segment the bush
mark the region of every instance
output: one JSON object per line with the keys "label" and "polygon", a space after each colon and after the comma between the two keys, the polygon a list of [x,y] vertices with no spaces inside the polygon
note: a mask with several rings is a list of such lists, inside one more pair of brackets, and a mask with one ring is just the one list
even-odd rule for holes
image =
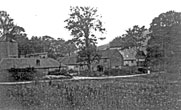
{"label": "bush", "polygon": [[68,71],[66,69],[62,69],[60,72],[61,76],[62,75],[68,74]]}
{"label": "bush", "polygon": [[13,80],[11,81],[27,81],[35,79],[35,74],[36,72],[34,68],[25,68],[21,69],[11,68],[10,70],[9,68],[10,78],[11,79]]}
{"label": "bush", "polygon": [[60,70],[59,69],[52,71],[48,72],[48,75],[66,75],[68,73],[67,70],[64,69]]}
{"label": "bush", "polygon": [[105,75],[109,76],[110,75],[110,71],[109,70],[105,70],[104,72],[104,76]]}
{"label": "bush", "polygon": [[104,75],[103,74],[103,72],[91,71],[91,72],[87,70],[83,71],[80,71],[80,72],[79,76],[92,77],[96,77]]}
{"label": "bush", "polygon": [[131,74],[130,70],[126,69],[109,69],[111,70],[106,70],[104,71],[104,75],[111,76],[125,75],[130,75]]}
{"label": "bush", "polygon": [[146,68],[140,67],[137,69],[139,74],[142,74],[147,73],[148,69]]}
{"label": "bush", "polygon": [[67,71],[70,73],[78,73],[78,71],[76,70],[71,69]]}

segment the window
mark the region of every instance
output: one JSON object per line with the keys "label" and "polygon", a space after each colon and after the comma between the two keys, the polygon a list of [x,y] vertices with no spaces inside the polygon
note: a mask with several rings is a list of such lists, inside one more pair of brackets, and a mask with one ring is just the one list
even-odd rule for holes
{"label": "window", "polygon": [[107,61],[107,59],[104,59],[104,63],[108,62]]}
{"label": "window", "polygon": [[39,66],[40,66],[40,60],[38,58],[36,61],[36,65]]}
{"label": "window", "polygon": [[97,67],[97,71],[102,72],[103,72],[103,66],[102,65],[98,65]]}
{"label": "window", "polygon": [[115,66],[116,69],[119,69],[119,66]]}

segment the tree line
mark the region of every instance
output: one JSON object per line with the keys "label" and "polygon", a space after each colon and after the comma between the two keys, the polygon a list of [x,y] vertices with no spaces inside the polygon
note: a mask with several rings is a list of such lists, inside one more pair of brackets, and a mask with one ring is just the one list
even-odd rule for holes
{"label": "tree line", "polygon": [[[138,25],[133,26],[133,28],[129,28],[126,32],[127,33],[115,38],[110,44],[110,45],[115,46],[114,44],[120,44],[117,46],[121,46],[123,50],[124,49],[135,48],[137,52],[139,52],[142,46],[146,48],[146,57],[145,66],[149,66],[160,71],[160,70],[172,72],[179,72],[180,70],[181,63],[180,59],[181,51],[181,12],[169,11],[168,12],[162,13],[157,17],[154,18],[150,24],[150,27],[147,29],[143,26],[139,27]],[[144,33],[147,30],[147,34],[145,36]],[[146,46],[145,44],[146,41]]]}
{"label": "tree line", "polygon": [[[48,52],[48,55],[53,58],[60,56],[70,55],[70,53],[76,50],[78,51],[78,61],[82,61],[86,62],[88,69],[91,70],[91,63],[99,57],[97,53],[96,45],[98,39],[104,40],[106,38],[97,36],[97,32],[103,33],[107,31],[103,26],[101,19],[102,16],[97,13],[98,12],[97,8],[87,7],[76,7],[70,7],[70,11],[69,18],[65,19],[66,24],[65,28],[68,29],[73,37],[70,41],[66,41],[60,38],[56,39],[50,36],[40,36],[42,37],[32,36],[30,39],[28,38],[24,28],[14,24],[13,21],[5,11],[0,11],[0,20],[1,38],[6,35],[5,39],[8,40],[14,39],[18,42],[19,50],[19,54],[23,55],[31,53],[44,52]],[[141,26],[136,25],[126,31],[126,34],[121,35],[117,37],[112,41],[111,40],[110,45],[118,44],[123,49],[135,48],[137,52],[141,51],[142,47],[145,47],[147,51],[146,56],[146,66],[150,66],[154,67],[154,66],[162,68],[167,68],[172,67],[169,65],[180,65],[179,61],[177,60],[180,56],[181,40],[181,12],[169,11],[168,12],[162,13],[157,17],[153,18],[152,22],[150,23],[150,27],[146,30],[145,26]],[[144,31],[149,31],[145,36]]]}
{"label": "tree line", "polygon": [[65,41],[64,39],[60,38],[55,39],[55,38],[52,37],[47,35],[43,36],[33,36],[30,38],[28,38],[24,28],[15,24],[14,21],[9,15],[6,11],[0,11],[0,36],[1,40],[8,41],[12,41],[10,42],[16,41],[18,44],[18,50],[19,56],[30,54],[37,53],[47,52],[49,57],[55,58],[55,59],[59,57],[69,55],[77,49],[73,42],[69,41]]}

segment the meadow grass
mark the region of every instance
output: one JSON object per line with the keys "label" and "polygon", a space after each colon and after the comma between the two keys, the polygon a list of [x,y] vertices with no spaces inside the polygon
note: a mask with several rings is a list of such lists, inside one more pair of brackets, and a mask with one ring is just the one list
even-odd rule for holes
{"label": "meadow grass", "polygon": [[62,81],[54,81],[51,83],[41,83],[21,85],[17,85],[1,86],[1,88],[4,88],[4,96],[6,99],[0,107],[2,108],[8,106],[8,105],[13,106],[18,109],[35,110],[171,110],[180,110],[180,102],[178,102],[180,95],[179,90],[180,82],[174,83],[170,83],[169,81],[163,80],[158,76],[147,76],[145,77],[122,78],[116,79],[94,80],[84,80]]}

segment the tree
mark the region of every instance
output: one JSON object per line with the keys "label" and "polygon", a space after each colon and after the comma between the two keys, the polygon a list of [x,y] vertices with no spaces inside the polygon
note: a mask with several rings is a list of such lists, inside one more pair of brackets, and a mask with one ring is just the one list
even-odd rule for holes
{"label": "tree", "polygon": [[[97,31],[103,33],[104,33],[105,29],[104,27],[103,29],[102,23],[100,19],[101,15],[100,17],[97,13],[97,9],[96,8],[86,7],[80,7],[76,6],[78,7],[70,7],[70,9],[71,13],[69,18],[64,21],[68,24],[66,25],[68,26],[64,27],[70,31],[71,31],[71,35],[73,35],[73,40],[77,46],[79,50],[84,52],[79,52],[79,56],[82,58],[83,58],[81,54],[82,53],[86,53],[84,57],[87,57],[85,58],[84,58],[87,64],[88,70],[91,70],[91,65],[92,59],[91,59],[93,55],[91,51],[96,51],[96,50],[92,48],[97,42],[97,37],[94,32]],[[102,39],[101,37],[100,39]]]}
{"label": "tree", "polygon": [[39,53],[44,52],[44,47],[43,42],[41,38],[41,37],[36,36],[32,36],[30,40],[30,42],[32,53]]}
{"label": "tree", "polygon": [[22,34],[24,35],[16,35],[14,38],[14,39],[18,44],[18,52],[19,56],[29,54],[31,53],[31,48],[29,40],[26,34]]}
{"label": "tree", "polygon": [[26,33],[25,34],[25,29],[22,27],[15,25],[10,32],[11,39],[15,40],[18,44],[18,52],[19,56],[29,54],[31,52],[29,42],[29,40]]}
{"label": "tree", "polygon": [[122,48],[131,48],[135,47],[137,49],[135,50],[140,50],[141,48],[142,47],[143,47],[147,36],[143,34],[145,33],[144,32],[148,29],[145,28],[145,26],[139,27],[138,25],[134,25],[132,29],[130,28],[125,32],[127,32],[124,36],[126,37],[123,37],[124,43],[124,47]]}
{"label": "tree", "polygon": [[28,39],[24,28],[14,24],[13,20],[6,11],[0,11],[0,40],[5,41],[16,41],[18,44],[18,48],[19,56],[24,54],[28,53],[29,50],[27,45],[28,43]]}
{"label": "tree", "polygon": [[70,40],[69,40],[65,42],[65,46],[66,50],[65,48],[65,54],[69,54],[67,55],[69,56],[77,50],[77,48],[75,44]]}
{"label": "tree", "polygon": [[26,34],[21,32],[25,32],[24,28],[16,25],[15,26],[12,18],[10,18],[9,14],[5,11],[0,11],[0,34],[1,40],[10,41],[16,38],[15,37],[15,36],[20,35]]}
{"label": "tree", "polygon": [[147,37],[148,36],[144,35],[144,33],[147,29],[146,30],[145,26],[139,27],[138,25],[134,25],[132,29],[130,27],[127,31],[126,29],[126,34],[121,35],[123,36],[117,37],[110,43],[112,45],[110,46],[117,47],[121,47],[121,49],[125,49],[134,48],[137,50],[140,50],[142,46],[143,48],[145,41]]}
{"label": "tree", "polygon": [[70,54],[70,53],[74,52],[76,48],[74,44],[73,44],[69,41],[65,41],[65,40],[60,38],[54,39],[53,37],[46,35],[41,37],[33,36],[32,37],[29,41],[29,42],[31,53],[36,53],[47,52],[49,58],[50,57],[56,59],[59,57],[65,56]]}
{"label": "tree", "polygon": [[53,41],[54,43],[56,39],[53,38],[53,37],[46,35],[41,37],[41,41],[43,46],[43,52],[47,52],[48,53],[48,57],[55,58],[55,54],[54,56],[55,53],[53,49],[54,46],[52,45],[54,44]]}
{"label": "tree", "polygon": [[5,40],[6,39],[6,35],[9,34],[10,34],[10,33],[13,29],[14,26],[13,19],[9,17],[9,14],[5,11],[0,11],[0,34],[2,38],[3,36]]}
{"label": "tree", "polygon": [[53,40],[51,43],[50,49],[54,55],[56,57],[54,58],[65,56],[66,47],[65,42],[65,40],[60,38]]}
{"label": "tree", "polygon": [[110,46],[111,48],[118,47],[119,49],[119,47],[123,49],[124,45],[125,42],[123,38],[125,36],[123,35],[121,36],[119,36],[115,38],[110,42]]}
{"label": "tree", "polygon": [[[181,36],[180,32],[181,22],[181,12],[169,11],[165,13],[161,13],[158,17],[155,17],[150,25],[150,29],[149,29],[151,33],[150,34],[151,37],[149,41],[148,40],[148,45],[147,52],[148,50],[147,56],[147,60],[150,65],[156,65],[154,64],[161,65],[162,68],[160,69],[166,70],[165,68],[166,64],[168,66],[174,65],[172,64],[176,62],[175,61],[172,59],[177,57],[175,56],[179,56],[180,52],[178,52],[180,43],[178,42],[181,42],[180,36]],[[178,63],[178,59],[177,61],[176,65]]]}
{"label": "tree", "polygon": [[13,20],[6,11],[0,11],[0,35],[1,39],[6,40],[6,41],[9,40],[15,39],[16,36],[20,36],[20,35],[22,36],[26,34],[24,33],[25,31],[23,27],[18,26],[14,24]]}

